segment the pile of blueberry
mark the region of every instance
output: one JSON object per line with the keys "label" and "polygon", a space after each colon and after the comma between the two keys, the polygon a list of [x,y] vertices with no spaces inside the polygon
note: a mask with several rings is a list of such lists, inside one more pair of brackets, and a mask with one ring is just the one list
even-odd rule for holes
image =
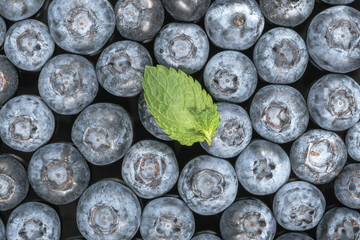
{"label": "pile of blueberry", "polygon": [[[141,239],[148,240],[273,240],[360,240],[360,0],[93,0],[0,0],[0,240],[61,240],[119,240]],[[157,64],[182,70],[198,80],[216,102],[221,122],[210,147],[205,141],[189,147],[172,140],[156,122],[148,109],[142,89],[142,81],[145,66]]]}

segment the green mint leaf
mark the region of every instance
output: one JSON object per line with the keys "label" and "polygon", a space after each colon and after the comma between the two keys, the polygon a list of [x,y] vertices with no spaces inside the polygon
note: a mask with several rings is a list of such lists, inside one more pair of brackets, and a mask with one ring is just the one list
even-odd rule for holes
{"label": "green mint leaf", "polygon": [[149,107],[149,109],[156,121],[172,139],[179,141],[183,145],[191,146],[193,143],[207,141],[211,146],[211,138],[215,135],[216,129],[220,124],[219,115],[217,108],[209,94],[201,87],[200,83],[180,70],[176,71],[175,69],[166,67],[158,64],[156,67],[150,66],[146,66],[143,81],[144,94],[145,100]]}

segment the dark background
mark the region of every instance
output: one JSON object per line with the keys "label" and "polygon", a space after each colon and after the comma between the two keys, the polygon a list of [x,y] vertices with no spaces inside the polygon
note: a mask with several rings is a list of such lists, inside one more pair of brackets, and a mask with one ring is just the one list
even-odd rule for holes
{"label": "dark background", "polygon": [[[93,103],[104,102],[109,102],[118,104],[125,108],[131,115],[134,126],[134,137],[133,144],[143,139],[152,139],[160,141],[147,132],[140,122],[137,109],[137,101],[138,97],[123,98],[114,96],[108,93],[99,85],[99,91]],[[68,237],[80,235],[76,225],[76,212],[77,200],[72,203],[60,206],[48,204],[57,211],[60,217],[62,225],[62,232],[61,239],[65,239]],[[78,115],[66,116],[54,113],[56,121],[56,126],[54,134],[49,143],[60,142],[71,142],[71,132],[72,124]],[[190,147],[182,146],[176,141],[169,142],[163,141],[173,149],[177,157],[180,170],[184,167],[187,162],[198,155],[207,154],[201,147],[199,142]],[[105,166],[95,166],[88,163],[91,170],[91,184],[105,178],[114,178],[121,179],[121,170],[122,158],[120,160],[112,164]],[[309,62],[306,72],[300,80],[290,86],[294,87],[300,91],[306,100],[307,93],[312,84],[319,78],[328,73],[319,69]],[[37,82],[39,72],[31,72],[23,71],[18,69],[19,77],[19,87],[15,95],[31,94],[38,95]],[[213,216],[202,216],[194,213],[196,224],[196,232],[207,230],[215,231],[220,237],[219,224],[221,213]],[[338,206],[343,206],[335,197],[333,187],[333,182],[327,184],[317,185],[326,198],[327,205],[326,210]],[[315,8],[310,17],[302,24],[294,29],[305,39],[308,26],[312,18],[321,11],[332,6],[317,0],[315,4]],[[266,196],[256,196],[249,193],[239,184],[237,198],[248,197],[254,197],[263,201],[271,208],[274,194]],[[1,154],[8,153],[12,153],[23,158],[26,169],[33,153],[25,153],[16,151],[1,143],[0,150]],[[47,24],[47,9],[51,0],[46,0],[43,7],[33,18],[41,21]],[[46,202],[39,198],[30,187],[29,193],[23,202],[33,201]],[[103,49],[112,43],[124,39],[115,28],[114,33]],[[153,54],[153,41],[143,44],[149,51],[153,58],[154,64],[156,64],[156,60]],[[5,225],[12,210],[0,212],[0,217],[3,221]],[[347,74],[360,84],[360,70],[359,70]],[[211,44],[209,59],[215,54],[223,50]],[[203,69],[191,76],[203,83]],[[100,53],[92,56],[85,56],[95,65]],[[175,21],[165,10],[165,20],[164,24]],[[289,155],[289,153],[292,142],[285,144],[280,144]],[[287,232],[278,224],[276,237]],[[360,10],[360,0],[355,0],[350,6]],[[264,33],[276,26],[266,21]],[[248,111],[252,97],[248,101],[239,104]],[[54,56],[60,54],[67,53],[56,45]],[[242,52],[252,59],[253,47]],[[315,235],[316,227],[305,232],[315,239]],[[310,120],[307,131],[319,127]],[[258,83],[257,90],[268,84],[259,79]],[[176,184],[168,194],[178,195]],[[253,135],[253,139],[262,139],[254,130]],[[145,206],[149,200],[144,199],[140,199],[142,205]],[[234,166],[237,158],[227,159]],[[196,23],[204,29],[203,19]],[[346,132],[336,132],[344,139]],[[290,181],[298,178],[291,172]],[[8,29],[13,23],[5,19]],[[114,7],[117,0],[108,0]],[[347,164],[355,162],[349,156]],[[139,230],[134,238],[141,238]],[[3,47],[1,48],[0,54],[4,54]]]}

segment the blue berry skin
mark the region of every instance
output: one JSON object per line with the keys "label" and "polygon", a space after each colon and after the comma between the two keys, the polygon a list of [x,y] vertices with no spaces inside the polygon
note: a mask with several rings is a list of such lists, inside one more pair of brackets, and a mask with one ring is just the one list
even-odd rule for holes
{"label": "blue berry skin", "polygon": [[4,224],[2,220],[0,218],[0,239],[1,239],[5,240],[6,238],[6,232]]}
{"label": "blue berry skin", "polygon": [[107,165],[117,161],[124,156],[131,146],[133,139],[133,128],[132,121],[129,114],[125,109],[118,105],[110,103],[96,103],[85,108],[76,119],[72,128],[71,137],[74,144],[86,159],[86,160],[95,165]]}
{"label": "blue berry skin", "polygon": [[290,160],[285,151],[278,145],[265,140],[255,140],[247,146],[243,152],[239,156],[236,161],[235,168],[239,181],[244,188],[249,192],[255,195],[265,195],[274,193],[283,185],[287,182],[291,171]]}
{"label": "blue berry skin", "polygon": [[199,234],[195,236],[192,238],[190,239],[193,240],[221,240],[221,238],[220,238],[215,235],[208,233],[202,233],[200,234]]}
{"label": "blue berry skin", "polygon": [[58,240],[60,239],[61,225],[59,217],[55,210],[49,206],[45,204],[36,202],[26,202],[15,209],[11,214],[8,220],[6,228],[7,239],[45,239]]}
{"label": "blue berry skin", "polygon": [[205,64],[207,60],[209,52],[209,42],[205,31],[198,25],[190,23],[177,23],[173,22],[168,24],[160,31],[155,40],[154,47],[154,51],[155,57],[159,64],[181,70],[188,74],[192,74],[200,70]]}
{"label": "blue berry skin", "polygon": [[141,214],[141,207],[139,201],[134,193],[126,186],[111,180],[102,180],[89,187],[81,196],[77,206],[76,218],[78,228],[82,235],[88,240],[115,240],[119,239],[126,240],[130,240],[135,234],[140,226]]}
{"label": "blue berry skin", "polygon": [[141,93],[138,99],[138,114],[141,122],[145,129],[157,138],[166,141],[172,141],[172,140],[157,123],[154,117],[149,110],[146,102],[144,96],[144,92],[141,92]]}
{"label": "blue berry skin", "polygon": [[151,201],[145,206],[141,220],[140,232],[143,239],[146,240],[156,240],[160,239],[173,240],[190,240],[195,230],[195,220],[192,212],[191,211],[182,200],[172,197],[162,197]]}
{"label": "blue berry skin", "polygon": [[300,136],[291,146],[290,154],[291,168],[298,178],[316,184],[324,184],[332,181],[336,177],[346,164],[347,158],[347,154],[346,147],[343,141],[336,133],[329,131],[318,129],[313,129]]}
{"label": "blue berry skin", "polygon": [[38,87],[39,93],[43,100],[54,112],[65,115],[70,115],[79,113],[81,111],[93,101],[98,91],[98,83],[95,70],[92,64],[85,58],[81,56],[70,54],[62,54],[50,59],[41,70],[38,81]]}
{"label": "blue berry skin", "polygon": [[236,104],[228,103],[224,102],[216,103],[220,118],[220,126],[217,128],[215,136],[212,139],[212,144],[210,147],[206,141],[200,143],[203,149],[213,156],[223,158],[231,158],[239,155],[242,150],[250,143],[252,136],[252,127],[250,119],[245,109],[240,106]]}
{"label": "blue berry skin", "polygon": [[281,1],[273,0],[260,0],[259,4],[262,11],[267,20],[271,21],[270,22],[280,26],[290,27],[294,27],[299,25],[305,21],[309,17],[313,10],[315,4],[315,0],[279,0]]}
{"label": "blue berry skin", "polygon": [[292,232],[293,233],[288,233],[284,234],[277,238],[275,239],[278,240],[314,240],[313,238],[309,237],[309,236],[302,233],[298,233]]}
{"label": "blue berry skin", "polygon": [[359,229],[360,223],[360,214],[358,211],[343,207],[337,207],[329,210],[325,214],[321,221],[317,227],[316,232],[316,240],[338,240],[342,239],[346,240],[357,239],[360,233]]}
{"label": "blue berry skin", "polygon": [[93,54],[99,51],[105,44],[109,40],[115,29],[115,16],[114,11],[110,3],[106,0],[89,0],[85,1],[79,0],[55,0],[50,3],[48,10],[48,22],[51,36],[59,47],[69,52],[85,55]]}
{"label": "blue berry skin", "polygon": [[4,48],[5,53],[9,60],[17,67],[23,70],[30,71],[36,71],[40,70],[43,65],[50,59],[54,52],[55,48],[55,44],[50,34],[47,26],[43,23],[37,20],[31,19],[15,22],[8,30],[6,34]]}
{"label": "blue berry skin", "polygon": [[224,240],[271,240],[274,238],[276,231],[276,222],[274,217],[270,209],[261,201],[257,199],[247,198],[243,198],[233,204],[223,212],[220,221],[220,227],[221,235]]}
{"label": "blue berry skin", "polygon": [[38,12],[43,5],[45,1],[46,0],[2,0],[0,3],[0,15],[1,15],[5,18],[11,21],[16,21],[23,20],[32,16],[37,12]]}
{"label": "blue berry skin", "polygon": [[328,4],[335,5],[339,5],[348,4],[354,2],[354,0],[321,0],[324,2]]}
{"label": "blue berry skin", "polygon": [[139,43],[132,41],[120,41],[112,44],[103,50],[97,62],[96,71],[99,83],[104,89],[115,96],[126,97],[130,97],[138,95],[142,90],[142,80],[145,69],[145,65],[152,66],[153,64],[150,54],[144,46]]}
{"label": "blue berry skin", "polygon": [[190,208],[193,211],[201,215],[214,215],[221,212],[231,205],[235,199],[238,187],[238,182],[235,171],[231,164],[226,160],[206,155],[202,155],[196,157],[189,161],[181,171],[178,182],[178,190],[181,197]]}
{"label": "blue berry skin", "polygon": [[336,198],[347,207],[355,209],[360,209],[360,163],[348,164],[335,179],[334,186],[334,190]]}
{"label": "blue berry skin", "polygon": [[201,1],[193,0],[176,0],[170,1],[166,0],[162,0],[162,3],[167,12],[175,19],[180,21],[191,22],[195,22],[199,20],[204,16],[208,9],[211,3],[211,0],[205,0]]}
{"label": "blue berry skin", "polygon": [[305,42],[298,33],[291,29],[287,28],[274,28],[262,35],[256,44],[254,49],[253,56],[254,63],[257,69],[258,73],[264,81],[275,84],[290,84],[295,82],[301,78],[305,71],[308,63],[309,58]]}
{"label": "blue berry skin", "polygon": [[307,99],[307,103],[310,114],[313,120],[322,128],[332,131],[343,131],[348,129],[357,123],[360,118],[360,85],[351,78],[346,75],[338,74],[327,74],[315,82],[315,84],[310,88]]}
{"label": "blue berry skin", "polygon": [[4,42],[5,40],[5,37],[7,29],[6,24],[3,18],[0,15],[0,45],[1,47]]}
{"label": "blue berry skin", "polygon": [[37,195],[46,200],[47,202],[58,205],[66,204],[76,200],[88,186],[90,179],[90,170],[85,159],[75,147],[68,143],[54,143],[43,146],[33,154],[28,167],[28,176],[30,184]]}
{"label": "blue berry skin", "polygon": [[143,140],[134,144],[125,155],[122,164],[122,178],[127,184],[139,197],[149,199],[161,196],[170,190],[175,185],[179,175],[178,163],[175,155],[172,149],[167,145],[158,141],[150,140]]}
{"label": "blue berry skin", "polygon": [[9,99],[14,95],[18,88],[19,83],[18,74],[16,69],[13,65],[8,59],[5,55],[0,55],[0,105],[2,105]]}
{"label": "blue berry skin", "polygon": [[307,45],[310,56],[318,66],[327,71],[338,73],[346,73],[358,69],[360,66],[360,49],[358,46],[358,38],[360,34],[360,12],[352,7],[346,6],[337,6],[328,8],[316,15],[309,25],[307,35]]}
{"label": "blue berry skin", "polygon": [[119,32],[124,38],[140,42],[146,42],[152,40],[155,36],[160,30],[163,24],[164,20],[164,9],[161,3],[161,0],[118,0],[115,6],[116,27]]}
{"label": "blue berry skin", "polygon": [[299,91],[292,87],[284,85],[268,85],[257,91],[251,103],[249,114],[254,128],[259,135],[268,140],[278,143],[286,143],[294,140],[304,133],[307,127],[309,119],[309,113],[304,99]]}
{"label": "blue berry skin", "polygon": [[31,95],[20,95],[9,100],[0,110],[0,122],[2,123],[0,126],[0,136],[3,142],[10,147],[16,150],[26,152],[32,152],[48,142],[52,136],[55,128],[55,122],[54,115],[44,102],[41,101],[39,97]]}
{"label": "blue berry skin", "polygon": [[19,161],[16,156],[8,155],[2,154],[4,155],[0,155],[0,187],[1,185],[0,192],[0,211],[5,211],[13,208],[17,205],[24,200],[28,193],[29,188],[29,184],[26,171],[25,169]]}
{"label": "blue berry skin", "polygon": [[307,182],[301,181],[295,181],[286,184],[276,193],[273,202],[273,212],[277,222],[284,228],[291,231],[306,231],[316,226],[321,219],[325,211],[326,204],[325,199],[321,191],[313,185]]}
{"label": "blue berry skin", "polygon": [[245,50],[253,46],[263,31],[265,22],[264,17],[257,2],[253,0],[217,0],[210,6],[205,16],[204,22],[205,24],[205,29],[211,41],[217,46],[224,49],[241,50]]}
{"label": "blue berry skin", "polygon": [[350,157],[356,161],[360,161],[360,122],[358,122],[347,131],[345,139],[345,143],[347,148],[347,151]]}
{"label": "blue berry skin", "polygon": [[213,98],[219,101],[226,101],[236,103],[240,103],[246,101],[255,91],[257,84],[257,72],[255,67],[251,60],[245,55],[236,51],[222,51],[213,56],[206,64],[203,76],[204,76],[204,83],[206,88]]}

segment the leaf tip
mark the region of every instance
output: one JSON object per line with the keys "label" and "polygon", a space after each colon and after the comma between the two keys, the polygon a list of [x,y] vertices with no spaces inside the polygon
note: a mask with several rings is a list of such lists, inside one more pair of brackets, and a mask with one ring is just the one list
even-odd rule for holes
{"label": "leaf tip", "polygon": [[212,132],[208,131],[204,131],[204,132],[205,139],[210,147],[212,144],[212,134],[213,136]]}

